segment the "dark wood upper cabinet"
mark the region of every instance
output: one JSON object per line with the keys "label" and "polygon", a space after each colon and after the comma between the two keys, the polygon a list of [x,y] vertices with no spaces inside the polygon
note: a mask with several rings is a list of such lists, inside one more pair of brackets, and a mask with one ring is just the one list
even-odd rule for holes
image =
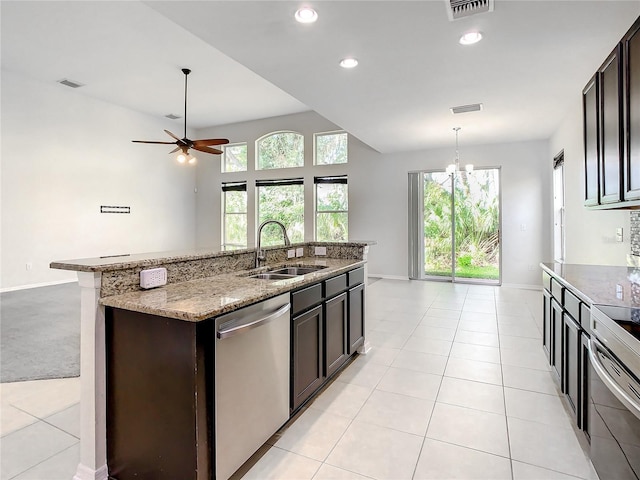
{"label": "dark wood upper cabinet", "polygon": [[600,204],[621,202],[621,197],[623,145],[622,112],[622,104],[621,45],[618,45],[605,61],[598,72],[599,80],[599,122],[601,159],[599,163],[600,183]]}
{"label": "dark wood upper cabinet", "polygon": [[583,115],[584,137],[585,165],[585,195],[584,206],[591,206],[599,204],[599,160],[600,142],[599,127],[598,76],[596,73],[592,78],[583,91]]}
{"label": "dark wood upper cabinet", "polygon": [[640,208],[640,16],[583,89],[584,166],[585,170],[585,206],[595,208]]}
{"label": "dark wood upper cabinet", "polygon": [[624,98],[624,116],[623,125],[626,142],[624,160],[624,200],[640,200],[640,20],[639,18],[622,40],[623,60]]}

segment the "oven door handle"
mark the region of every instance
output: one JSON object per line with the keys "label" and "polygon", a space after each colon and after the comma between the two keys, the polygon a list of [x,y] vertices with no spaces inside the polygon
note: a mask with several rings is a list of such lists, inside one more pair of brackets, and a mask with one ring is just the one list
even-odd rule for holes
{"label": "oven door handle", "polygon": [[629,395],[616,381],[607,371],[598,357],[597,352],[598,350],[610,360],[617,364],[618,362],[611,358],[608,354],[605,347],[592,335],[590,339],[589,350],[589,356],[593,367],[596,372],[605,385],[636,417],[640,418],[640,403]]}

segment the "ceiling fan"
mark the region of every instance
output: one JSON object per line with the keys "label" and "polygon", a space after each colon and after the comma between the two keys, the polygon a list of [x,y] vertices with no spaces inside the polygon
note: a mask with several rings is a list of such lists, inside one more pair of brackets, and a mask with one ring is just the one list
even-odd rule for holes
{"label": "ceiling fan", "polygon": [[230,143],[228,139],[211,139],[191,140],[186,137],[187,127],[187,80],[191,70],[186,68],[181,70],[185,75],[184,130],[184,137],[181,139],[176,135],[166,129],[163,131],[176,140],[175,142],[151,141],[145,141],[133,140],[132,142],[138,143],[161,144],[174,144],[178,146],[169,153],[173,153],[181,150],[181,154],[177,158],[180,163],[184,163],[187,159],[191,163],[195,163],[195,157],[188,154],[189,148],[206,153],[213,154],[223,154],[222,150],[216,148],[212,148],[213,145],[221,145]]}

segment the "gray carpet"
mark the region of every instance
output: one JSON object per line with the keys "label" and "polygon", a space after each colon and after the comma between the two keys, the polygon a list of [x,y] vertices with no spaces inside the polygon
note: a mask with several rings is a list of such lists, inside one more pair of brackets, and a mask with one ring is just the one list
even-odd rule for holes
{"label": "gray carpet", "polygon": [[58,285],[36,288],[4,293],[0,294],[0,383],[29,380],[75,377],[79,376],[80,342],[80,288],[76,282]]}

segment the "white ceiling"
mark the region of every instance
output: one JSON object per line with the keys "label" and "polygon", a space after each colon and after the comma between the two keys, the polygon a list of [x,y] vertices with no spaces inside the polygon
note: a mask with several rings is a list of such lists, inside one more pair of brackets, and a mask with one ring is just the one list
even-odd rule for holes
{"label": "white ceiling", "polygon": [[[60,2],[2,1],[2,67],[51,84],[65,77],[87,85],[76,92],[159,117],[170,113],[183,114],[183,78],[180,68],[192,68],[189,80],[189,127],[198,128],[314,110],[380,152],[405,151],[453,144],[453,126],[461,126],[460,145],[549,138],[566,112],[579,98],[582,87],[640,13],[640,1],[584,1],[496,0],[495,11],[451,22],[447,19],[445,0],[383,1],[231,1],[80,1]],[[293,13],[302,3],[315,6],[320,19],[313,25],[300,25],[293,20]],[[486,37],[479,44],[465,47],[458,44],[459,35],[470,29],[480,29]],[[482,112],[451,115],[449,107],[478,102],[485,104]],[[359,58],[360,65],[351,71],[338,68],[338,61],[349,54]],[[182,134],[182,120],[167,120],[167,128]]]}

